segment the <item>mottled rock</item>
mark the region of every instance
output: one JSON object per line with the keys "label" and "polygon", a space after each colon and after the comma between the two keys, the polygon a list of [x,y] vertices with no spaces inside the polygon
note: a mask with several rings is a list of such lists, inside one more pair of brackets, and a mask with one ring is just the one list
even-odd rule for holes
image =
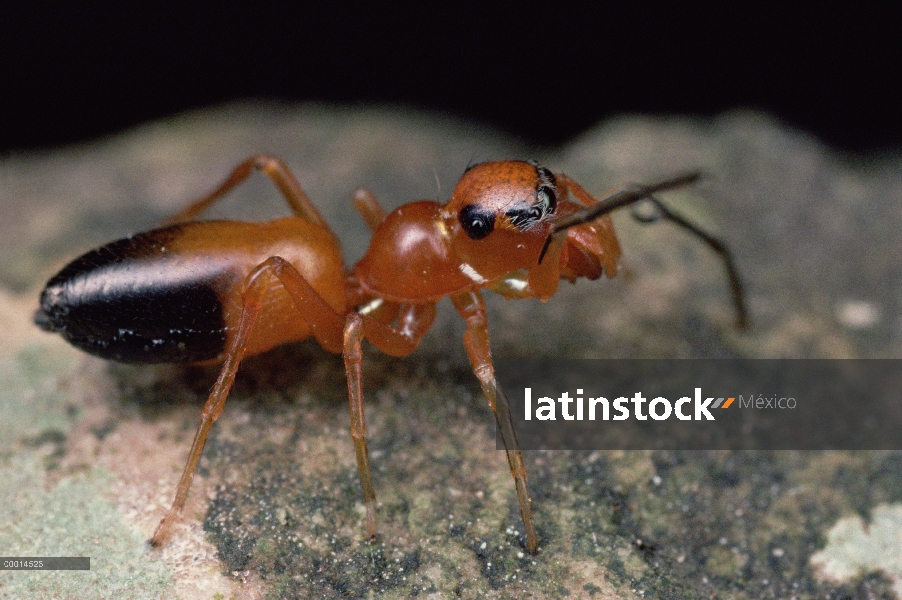
{"label": "mottled rock", "polygon": [[[540,149],[454,119],[388,109],[238,105],[176,117],[96,142],[40,154],[5,157],[0,164],[0,313],[6,338],[0,362],[0,501],[28,500],[0,520],[0,546],[15,552],[90,554],[97,569],[88,577],[46,577],[7,572],[0,583],[3,598],[41,592],[54,597],[320,597],[407,596],[631,598],[778,597],[892,593],[889,579],[864,567],[842,584],[819,574],[810,561],[839,519],[902,500],[902,454],[895,452],[527,452],[541,552],[527,555],[516,499],[504,455],[495,451],[491,416],[466,361],[458,318],[446,303],[420,350],[407,359],[391,359],[365,347],[364,367],[369,441],[379,504],[380,538],[375,546],[364,541],[364,515],[348,421],[342,362],[309,341],[246,360],[223,416],[215,426],[175,541],[160,553],[143,546],[169,501],[215,369],[121,366],[86,357],[29,324],[41,284],[68,260],[98,244],[148,228],[215,184],[243,157],[262,150],[283,157],[343,242],[348,263],[362,255],[369,234],[349,202],[355,186],[369,186],[388,207],[423,198],[444,199],[467,164],[490,159],[533,158],[568,174],[597,196],[628,182],[650,181],[694,167],[714,175],[696,187],[666,195],[671,204],[729,240],[747,285],[754,327],[744,335],[734,330],[722,267],[697,242],[667,225],[644,227],[622,214],[615,218],[624,250],[623,277],[567,285],[548,303],[489,299],[490,322],[496,356],[898,358],[902,347],[902,248],[895,237],[902,224],[902,166],[899,155],[842,156],[758,113],[731,113],[710,121],[675,118],[625,117],[607,121],[560,149]],[[254,178],[211,214],[258,219],[286,213],[278,195],[263,178]],[[44,546],[29,535],[46,530]]]}

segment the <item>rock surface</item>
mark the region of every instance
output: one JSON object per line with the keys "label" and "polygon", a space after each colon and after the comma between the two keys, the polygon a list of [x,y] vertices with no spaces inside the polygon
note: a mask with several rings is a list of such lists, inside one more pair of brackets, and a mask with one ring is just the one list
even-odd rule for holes
{"label": "rock surface", "polygon": [[[615,218],[624,252],[622,278],[563,286],[550,302],[488,300],[493,347],[497,356],[897,358],[902,354],[902,244],[902,159],[897,155],[844,157],[758,113],[730,113],[712,121],[628,116],[606,122],[560,149],[541,149],[453,119],[396,110],[236,105],[182,116],[89,144],[40,154],[5,157],[0,164],[0,316],[5,337],[0,355],[0,545],[7,555],[79,555],[92,557],[91,572],[3,572],[0,597],[104,598],[389,597],[755,598],[892,596],[895,573],[884,574],[877,559],[860,558],[880,546],[823,554],[831,527],[840,520],[902,503],[902,452],[533,452],[526,455],[542,551],[535,558],[526,554],[516,499],[503,453],[495,452],[492,420],[462,350],[462,326],[448,303],[441,303],[437,323],[414,356],[394,360],[366,347],[364,365],[369,442],[379,504],[380,536],[375,546],[364,541],[363,509],[347,418],[343,363],[309,341],[246,360],[222,418],[216,423],[174,542],[157,553],[144,546],[172,493],[215,369],[116,365],[86,356],[30,324],[40,286],[67,261],[99,244],[152,226],[215,184],[241,159],[261,150],[283,157],[339,236],[349,264],[361,255],[370,236],[348,200],[356,186],[368,186],[389,207],[421,198],[445,199],[466,165],[492,159],[535,158],[555,171],[565,171],[597,197],[629,181],[650,181],[699,167],[715,176],[695,188],[668,194],[671,204],[729,240],[746,282],[754,326],[747,335],[735,332],[721,268],[703,247],[669,226],[640,227],[624,213]],[[211,214],[260,220],[286,213],[278,195],[263,178],[253,178]],[[855,555],[854,565],[823,567],[825,557]]]}

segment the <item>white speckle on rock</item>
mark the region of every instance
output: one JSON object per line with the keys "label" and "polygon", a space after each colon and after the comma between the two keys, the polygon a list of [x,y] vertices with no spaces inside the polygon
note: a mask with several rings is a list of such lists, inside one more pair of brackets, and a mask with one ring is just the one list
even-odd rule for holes
{"label": "white speckle on rock", "polygon": [[840,519],[827,533],[828,540],[827,547],[811,556],[811,563],[823,578],[842,583],[847,582],[860,575],[876,571],[882,571],[886,577],[892,581],[894,591],[898,597],[902,598],[902,504],[880,505],[874,509],[870,524],[866,525],[858,515]]}
{"label": "white speckle on rock", "polygon": [[857,330],[869,328],[878,324],[881,319],[881,312],[879,306],[872,302],[866,301],[850,301],[852,300],[838,303],[835,309],[835,314],[838,321],[844,326],[850,329]]}

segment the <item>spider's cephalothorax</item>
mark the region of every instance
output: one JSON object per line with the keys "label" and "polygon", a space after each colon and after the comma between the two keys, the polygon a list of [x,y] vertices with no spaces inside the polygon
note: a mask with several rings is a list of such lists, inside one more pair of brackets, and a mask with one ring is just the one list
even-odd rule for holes
{"label": "spider's cephalothorax", "polygon": [[[552,172],[534,161],[507,161],[502,163],[495,162],[481,163],[468,168],[452,195],[452,206],[455,198],[467,198],[467,204],[459,208],[458,220],[471,239],[483,239],[497,228],[513,229],[527,231],[554,214],[557,204],[558,191],[555,177]],[[507,176],[504,180],[510,185],[498,186],[498,170],[504,170]]]}

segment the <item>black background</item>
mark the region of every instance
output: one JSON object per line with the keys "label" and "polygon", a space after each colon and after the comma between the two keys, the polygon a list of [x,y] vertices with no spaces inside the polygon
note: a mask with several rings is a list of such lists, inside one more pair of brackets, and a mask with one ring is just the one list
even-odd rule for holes
{"label": "black background", "polygon": [[690,10],[685,3],[666,9],[623,2],[562,8],[549,3],[542,7],[424,3],[417,7],[352,7],[334,3],[297,3],[273,6],[222,2],[213,4],[115,3],[102,10],[97,5],[32,2],[0,9],[0,151],[5,154],[87,140],[155,118],[233,100],[259,98],[289,102],[392,103],[437,110],[496,126],[537,144],[559,144],[605,117],[620,113],[713,115],[734,108],[762,108],[790,125],[807,130],[844,151],[902,148],[902,119],[898,95],[901,22],[892,14],[861,6],[833,8],[786,2],[782,7],[729,3]]}

